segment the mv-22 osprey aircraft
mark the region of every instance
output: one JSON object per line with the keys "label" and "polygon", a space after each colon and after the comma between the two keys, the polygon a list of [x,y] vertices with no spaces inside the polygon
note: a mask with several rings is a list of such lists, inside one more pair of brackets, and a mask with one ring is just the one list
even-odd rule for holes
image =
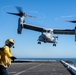
{"label": "mv-22 osprey aircraft", "polygon": [[[25,23],[25,19],[23,18],[28,17],[37,18],[35,16],[31,16],[26,14],[23,12],[21,7],[16,7],[19,13],[12,13],[8,12],[6,13],[14,15],[19,16],[18,22],[18,26],[17,33],[20,34],[22,33],[22,30],[23,28],[32,30],[36,31],[41,32],[41,34],[38,38],[38,44],[41,44],[41,42],[48,43],[53,43],[53,46],[56,46],[58,36],[53,36],[53,34],[66,34],[69,35],[67,34],[71,35],[75,35],[75,42],[76,40],[76,25],[74,29],[62,29],[64,30],[60,29],[50,29],[52,28],[48,29],[47,29],[40,27],[35,26],[28,24]],[[67,21],[69,22],[76,23],[76,21]]]}

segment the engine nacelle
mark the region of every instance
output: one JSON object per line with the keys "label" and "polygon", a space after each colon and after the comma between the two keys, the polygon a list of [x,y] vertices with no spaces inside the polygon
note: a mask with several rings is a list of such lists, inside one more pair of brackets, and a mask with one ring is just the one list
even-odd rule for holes
{"label": "engine nacelle", "polygon": [[22,33],[22,26],[23,25],[19,24],[18,25],[17,33],[20,34]]}
{"label": "engine nacelle", "polygon": [[75,42],[76,40],[76,25],[75,27]]}

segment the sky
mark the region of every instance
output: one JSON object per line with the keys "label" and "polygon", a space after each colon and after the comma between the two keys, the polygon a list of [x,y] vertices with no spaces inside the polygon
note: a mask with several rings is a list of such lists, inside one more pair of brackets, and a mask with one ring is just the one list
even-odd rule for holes
{"label": "sky", "polygon": [[18,18],[20,17],[12,15],[5,13],[8,12],[18,12],[15,7],[16,6],[22,7],[23,10],[26,14],[38,17],[36,18],[25,18],[25,22],[28,24],[29,24],[44,28],[61,29],[74,29],[75,26],[76,25],[68,22],[65,22],[65,20],[75,20],[76,18],[76,0],[0,0],[0,47],[4,46],[5,45],[5,41],[9,38],[10,38],[14,39],[15,43],[15,45],[14,43],[15,48],[11,48],[12,52],[12,55],[17,57],[18,58],[76,58],[76,47],[75,36],[73,35],[55,35],[55,34],[52,36],[57,36],[59,37],[57,41],[57,46],[55,47],[50,43],[42,43],[41,45],[37,44],[37,40],[40,34],[40,32],[38,32],[30,30],[24,29],[22,30],[22,34],[17,34]]}

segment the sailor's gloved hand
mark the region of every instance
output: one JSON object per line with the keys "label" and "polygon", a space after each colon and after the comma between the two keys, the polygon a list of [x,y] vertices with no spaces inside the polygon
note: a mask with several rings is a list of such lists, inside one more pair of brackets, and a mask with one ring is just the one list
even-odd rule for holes
{"label": "sailor's gloved hand", "polygon": [[14,61],[16,59],[18,59],[14,56],[13,56],[10,58]]}

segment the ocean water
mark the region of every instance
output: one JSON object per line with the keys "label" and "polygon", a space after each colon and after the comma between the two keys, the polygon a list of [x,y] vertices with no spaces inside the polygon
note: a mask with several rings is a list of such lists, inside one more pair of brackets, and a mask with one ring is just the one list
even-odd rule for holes
{"label": "ocean water", "polygon": [[58,61],[62,60],[67,61],[67,60],[72,61],[73,65],[76,66],[76,58],[17,58],[17,60],[22,61],[35,60],[35,61],[38,60],[47,60],[45,61],[54,60]]}

